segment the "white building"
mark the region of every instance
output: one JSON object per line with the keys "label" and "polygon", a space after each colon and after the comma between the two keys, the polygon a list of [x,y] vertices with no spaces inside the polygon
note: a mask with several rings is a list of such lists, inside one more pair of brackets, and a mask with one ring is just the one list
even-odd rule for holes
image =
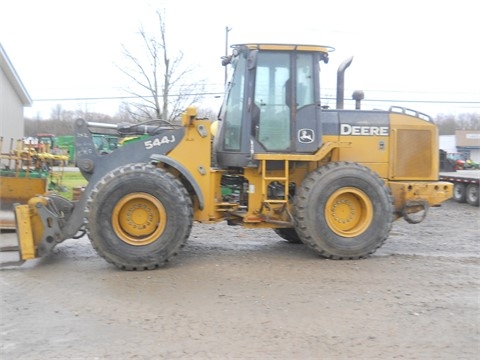
{"label": "white building", "polygon": [[10,150],[11,139],[14,139],[14,145],[17,140],[24,138],[24,107],[32,105],[32,101],[8,57],[2,45],[0,43],[0,137],[4,137],[1,148],[1,153],[8,153]]}

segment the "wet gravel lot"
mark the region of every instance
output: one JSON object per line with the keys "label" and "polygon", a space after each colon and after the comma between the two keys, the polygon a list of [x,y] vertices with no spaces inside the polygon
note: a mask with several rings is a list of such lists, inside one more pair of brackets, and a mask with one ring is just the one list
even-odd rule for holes
{"label": "wet gravel lot", "polygon": [[[195,225],[187,246],[163,269],[144,272],[127,272],[118,270],[97,256],[86,238],[66,241],[45,258],[31,261],[20,267],[0,270],[1,311],[0,328],[0,359],[30,359],[478,359],[480,352],[479,322],[480,318],[480,208],[448,201],[441,207],[431,209],[424,223],[411,225],[402,220],[395,222],[391,235],[383,247],[368,259],[353,261],[334,261],[320,258],[305,246],[286,243],[270,229],[254,230],[228,226],[224,223],[212,225]],[[2,233],[2,242],[15,234]]]}

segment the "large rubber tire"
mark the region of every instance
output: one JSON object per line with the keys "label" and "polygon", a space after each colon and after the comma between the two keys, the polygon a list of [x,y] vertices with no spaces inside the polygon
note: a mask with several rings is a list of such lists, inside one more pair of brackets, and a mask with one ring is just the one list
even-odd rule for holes
{"label": "large rubber tire", "polygon": [[182,183],[171,174],[162,169],[146,164],[131,164],[119,168],[105,175],[97,184],[93,190],[87,202],[86,213],[88,235],[93,246],[97,253],[106,260],[121,269],[128,270],[146,270],[160,267],[179,251],[189,237],[193,222],[193,212],[191,199]]}
{"label": "large rubber tire", "polygon": [[294,244],[298,244],[302,243],[302,241],[294,228],[276,228],[278,229],[273,229],[276,234],[282,238],[290,243]]}
{"label": "large rubber tire", "polygon": [[466,185],[462,183],[454,183],[453,192],[453,199],[458,202],[461,203],[465,203],[466,201]]}
{"label": "large rubber tire", "polygon": [[296,230],[303,242],[324,257],[332,259],[356,259],[366,257],[376,251],[385,241],[389,235],[394,217],[393,200],[388,188],[382,180],[369,169],[356,163],[339,162],[328,164],[319,168],[308,175],[295,195],[295,210],[294,217],[296,224]]}
{"label": "large rubber tire", "polygon": [[479,185],[477,184],[469,184],[466,189],[466,199],[467,203],[473,206],[479,206],[479,199],[478,195],[479,189]]}

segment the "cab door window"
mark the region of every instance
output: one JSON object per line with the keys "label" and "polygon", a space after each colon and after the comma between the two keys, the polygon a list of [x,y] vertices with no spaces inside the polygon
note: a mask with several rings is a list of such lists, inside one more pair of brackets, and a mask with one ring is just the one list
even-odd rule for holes
{"label": "cab door window", "polygon": [[255,84],[254,107],[254,122],[253,124],[257,140],[269,151],[289,151],[291,143],[291,131],[290,110],[288,102],[288,98],[290,93],[290,55],[287,53],[283,54],[263,52],[258,54]]}
{"label": "cab door window", "polygon": [[299,53],[296,58],[296,105],[297,109],[301,108],[308,105],[314,104],[314,98],[313,65],[313,61],[312,54],[305,54]]}

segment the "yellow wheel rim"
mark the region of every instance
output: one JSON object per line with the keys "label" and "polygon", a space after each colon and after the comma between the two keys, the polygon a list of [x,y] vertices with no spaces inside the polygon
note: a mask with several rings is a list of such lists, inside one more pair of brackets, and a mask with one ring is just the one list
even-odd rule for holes
{"label": "yellow wheel rim", "polygon": [[157,240],[164,230],[166,225],[166,212],[164,207],[160,201],[152,195],[145,193],[133,193],[123,197],[114,207],[112,215],[112,223],[115,232],[120,239],[129,244],[139,246],[149,244]]}
{"label": "yellow wheel rim", "polygon": [[339,236],[346,237],[353,237],[357,236],[366,230],[372,222],[373,216],[373,206],[368,196],[362,191],[356,188],[350,187],[345,187],[334,192],[329,198],[326,204],[325,211],[325,218],[330,229]]}

